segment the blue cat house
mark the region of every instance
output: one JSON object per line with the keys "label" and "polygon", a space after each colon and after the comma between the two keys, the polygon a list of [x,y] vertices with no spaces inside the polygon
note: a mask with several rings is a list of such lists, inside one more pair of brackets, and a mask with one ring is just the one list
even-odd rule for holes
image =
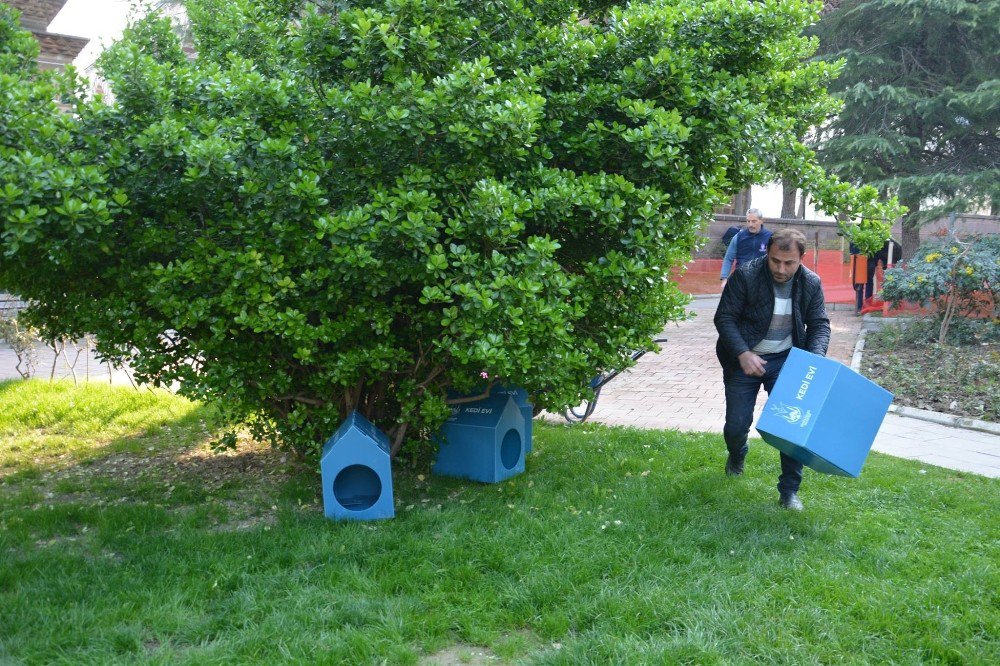
{"label": "blue cat house", "polygon": [[464,478],[489,483],[502,481],[524,471],[525,467],[525,421],[521,411],[512,396],[505,393],[494,392],[491,396],[482,400],[455,405],[439,436],[440,448],[432,469],[435,474]]}
{"label": "blue cat house", "polygon": [[[532,424],[534,416],[533,406],[529,399],[529,395],[526,389],[518,387],[495,384],[490,391],[490,396],[507,395],[513,398],[525,421],[524,436],[525,455],[532,453]],[[449,391],[448,398],[467,397],[470,395]],[[480,388],[478,392],[471,395],[482,393],[484,389]]]}
{"label": "blue cat house", "polygon": [[506,394],[513,398],[525,421],[524,434],[524,447],[526,455],[531,453],[532,449],[532,424],[534,416],[533,407],[529,400],[528,392],[524,388],[509,386],[495,386],[491,392],[491,395],[498,394]]}
{"label": "blue cat house", "polygon": [[858,477],[893,397],[891,393],[840,363],[793,347],[789,353],[756,426],[764,441],[816,471],[835,475]]}
{"label": "blue cat house", "polygon": [[356,411],[352,411],[336,432],[324,445],[320,462],[325,517],[337,520],[374,520],[394,517],[394,506],[389,443],[387,436]]}

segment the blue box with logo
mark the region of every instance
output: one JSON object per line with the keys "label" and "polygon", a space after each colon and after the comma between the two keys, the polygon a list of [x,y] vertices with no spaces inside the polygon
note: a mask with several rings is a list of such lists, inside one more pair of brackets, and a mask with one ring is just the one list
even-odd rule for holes
{"label": "blue box with logo", "polygon": [[[526,454],[530,454],[532,450],[532,442],[533,406],[530,400],[528,392],[524,388],[499,384],[495,384],[490,388],[489,396],[494,396],[504,394],[513,398],[525,421],[524,430],[524,448]],[[479,388],[474,394],[466,394],[448,390],[448,398],[466,398],[483,392],[485,388]]]}
{"label": "blue box with logo", "polygon": [[816,471],[843,476],[858,477],[893,397],[891,393],[841,363],[793,347],[787,357],[756,426],[764,441]]}
{"label": "blue box with logo", "polygon": [[525,419],[511,394],[496,392],[487,398],[453,406],[451,415],[445,423],[438,437],[440,446],[432,471],[439,475],[459,477],[489,483],[495,483],[525,471]]}

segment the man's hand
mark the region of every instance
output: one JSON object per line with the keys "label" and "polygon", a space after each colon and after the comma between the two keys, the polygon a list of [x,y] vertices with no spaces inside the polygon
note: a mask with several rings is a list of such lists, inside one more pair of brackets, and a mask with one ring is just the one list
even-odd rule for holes
{"label": "man's hand", "polygon": [[745,351],[738,356],[741,369],[746,375],[760,377],[765,374],[765,366],[767,362],[759,356],[751,351]]}
{"label": "man's hand", "polygon": [[722,277],[721,282],[720,292],[724,290],[728,281],[728,279],[727,278],[723,278]]}

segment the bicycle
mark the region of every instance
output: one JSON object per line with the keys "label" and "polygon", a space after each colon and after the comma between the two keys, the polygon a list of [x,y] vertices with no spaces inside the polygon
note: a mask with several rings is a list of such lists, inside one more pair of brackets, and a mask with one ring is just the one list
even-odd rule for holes
{"label": "bicycle", "polygon": [[[583,407],[582,413],[579,413],[580,406],[573,408],[569,408],[562,413],[563,417],[570,423],[574,424],[583,422],[593,414],[600,396],[601,389],[609,382],[619,375],[622,370],[615,370],[607,373],[600,373],[592,379],[589,385],[594,392],[594,397],[588,401],[582,403]],[[637,350],[630,355],[631,361],[638,361],[648,350]],[[662,344],[668,342],[667,338],[657,338],[652,341],[658,344]]]}

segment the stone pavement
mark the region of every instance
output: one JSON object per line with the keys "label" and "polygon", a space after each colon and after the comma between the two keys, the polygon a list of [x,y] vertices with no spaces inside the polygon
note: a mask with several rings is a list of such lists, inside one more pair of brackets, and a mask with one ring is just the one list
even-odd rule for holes
{"label": "stone pavement", "polygon": [[[648,353],[629,371],[620,375],[605,386],[590,420],[606,424],[691,431],[722,432],[725,414],[722,374],[714,352],[717,335],[712,321],[719,297],[695,299],[688,308],[695,316],[690,320],[666,326],[662,336],[669,338],[659,354]],[[873,450],[934,465],[1000,478],[1000,435],[953,427],[888,413],[874,443]],[[851,306],[837,305],[833,310],[828,304],[832,333],[828,356],[850,366],[862,323]],[[755,413],[755,421],[767,397],[762,390]],[[720,451],[720,462],[725,453]]]}
{"label": "stone pavement", "polygon": [[[40,345],[36,349],[36,360],[33,377],[41,379],[52,378],[66,380],[86,381],[101,382],[128,386],[133,384],[125,370],[109,368],[107,364],[100,361],[93,352],[82,344],[75,346],[71,344],[66,347],[65,351],[57,356],[53,349]],[[0,343],[0,380],[20,378],[16,368],[18,360],[15,354],[6,343]]]}

